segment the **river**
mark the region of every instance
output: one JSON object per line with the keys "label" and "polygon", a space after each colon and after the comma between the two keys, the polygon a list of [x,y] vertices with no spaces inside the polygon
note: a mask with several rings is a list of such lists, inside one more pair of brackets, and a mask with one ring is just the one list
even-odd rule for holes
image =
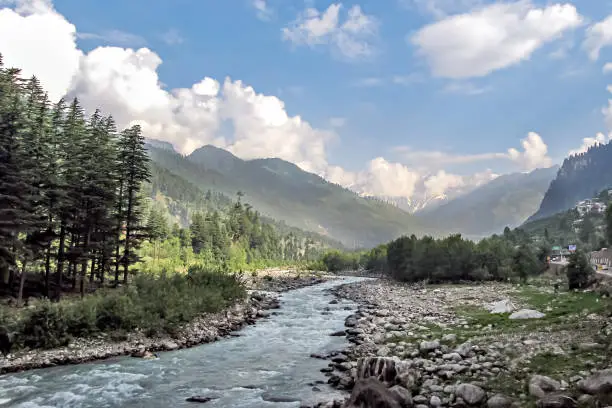
{"label": "river", "polygon": [[32,408],[53,407],[77,408],[128,407],[193,407],[199,404],[185,402],[186,398],[195,395],[219,397],[202,406],[218,408],[233,407],[249,408],[253,407],[299,407],[301,402],[327,401],[339,396],[338,392],[325,385],[318,385],[319,391],[313,390],[311,383],[326,379],[320,371],[328,362],[310,357],[312,353],[322,354],[341,349],[347,344],[345,338],[329,336],[332,332],[344,329],[345,319],[357,305],[342,299],[338,304],[328,304],[334,297],[327,290],[342,283],[358,281],[364,278],[347,277],[342,279],[284,293],[281,298],[282,305],[273,316],[241,331],[241,335],[193,348],[161,353],[159,359],[145,360],[126,357],[80,365],[58,367],[0,376],[0,407]]}

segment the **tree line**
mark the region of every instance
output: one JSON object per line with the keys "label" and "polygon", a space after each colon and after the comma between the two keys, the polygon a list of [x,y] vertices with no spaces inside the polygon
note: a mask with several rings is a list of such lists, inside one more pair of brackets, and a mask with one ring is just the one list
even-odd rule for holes
{"label": "tree line", "polygon": [[458,234],[439,239],[426,236],[418,238],[414,235],[404,236],[368,251],[344,253],[338,251],[329,252],[322,257],[321,262],[325,269],[335,271],[363,268],[371,271],[384,273],[398,280],[407,282],[426,281],[433,283],[452,281],[505,280],[512,277],[526,278],[531,275],[538,274],[545,269],[550,251],[547,246],[533,244],[525,233],[520,229],[513,231],[506,229],[503,235],[494,235],[477,243],[465,239]]}
{"label": "tree line", "polygon": [[76,98],[69,102],[62,100],[52,105],[36,77],[22,79],[19,69],[3,67],[0,55],[0,291],[13,294],[16,290],[20,301],[30,273],[39,278],[37,283],[45,296],[60,299],[63,290],[79,288],[84,294],[86,282],[104,282],[109,276],[116,282],[128,283],[129,266],[137,260],[136,250],[143,237],[141,187],[149,178],[149,160],[144,147],[144,139],[140,126],[133,126],[118,133],[112,116],[104,116],[98,109],[88,118]]}

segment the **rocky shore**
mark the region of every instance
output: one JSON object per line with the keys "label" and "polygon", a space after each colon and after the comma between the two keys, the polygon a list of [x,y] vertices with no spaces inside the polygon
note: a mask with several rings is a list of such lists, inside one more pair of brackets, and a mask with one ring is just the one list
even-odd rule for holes
{"label": "rocky shore", "polygon": [[107,334],[94,338],[83,338],[75,339],[66,347],[47,350],[23,350],[4,356],[0,355],[0,374],[61,365],[76,364],[126,355],[141,357],[149,356],[156,351],[168,351],[190,347],[219,340],[224,337],[238,335],[237,331],[247,325],[255,324],[258,319],[270,317],[271,309],[280,308],[279,293],[325,282],[330,277],[310,275],[306,276],[288,272],[289,273],[264,274],[247,282],[250,292],[247,298],[221,312],[203,316],[188,324],[173,336],[151,338],[140,332],[129,333],[126,339],[118,340]]}
{"label": "rocky shore", "polygon": [[428,287],[404,285],[382,280],[340,286],[334,290],[337,296],[350,299],[360,304],[358,311],[346,319],[344,333],[351,345],[345,350],[325,356],[331,362],[325,370],[330,385],[353,393],[348,401],[336,401],[317,405],[323,407],[369,407],[375,400],[378,407],[487,407],[494,408],[531,406],[546,407],[607,406],[612,404],[612,348],[610,338],[612,331],[610,300],[593,294],[571,293],[556,293],[545,285],[528,287],[508,284],[493,284]]}

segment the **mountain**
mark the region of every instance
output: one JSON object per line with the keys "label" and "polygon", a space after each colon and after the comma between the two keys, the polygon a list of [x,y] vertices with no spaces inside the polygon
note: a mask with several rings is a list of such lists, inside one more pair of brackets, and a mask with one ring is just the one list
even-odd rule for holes
{"label": "mountain", "polygon": [[572,208],[576,203],[612,186],[612,143],[593,146],[587,152],[566,158],[556,177],[550,185],[537,211],[528,221],[541,219]]}
{"label": "mountain", "polygon": [[298,166],[280,159],[242,160],[225,150],[211,146],[203,146],[186,157],[153,143],[148,143],[149,154],[154,164],[193,185],[200,191],[214,191],[233,197],[239,192],[243,194],[242,199],[264,215],[284,222],[288,225],[336,239],[348,247],[370,247],[395,238],[403,234],[420,234],[428,231],[417,218],[394,206],[379,201],[362,198],[357,194],[338,185],[330,183],[317,175],[303,171]]}
{"label": "mountain", "polygon": [[417,213],[418,217],[435,229],[458,233],[471,237],[478,238],[501,232],[506,226],[515,227],[523,223],[538,207],[551,181],[557,172],[558,166],[549,168],[538,169],[528,173],[515,173],[500,176],[468,193],[458,197],[434,209]]}

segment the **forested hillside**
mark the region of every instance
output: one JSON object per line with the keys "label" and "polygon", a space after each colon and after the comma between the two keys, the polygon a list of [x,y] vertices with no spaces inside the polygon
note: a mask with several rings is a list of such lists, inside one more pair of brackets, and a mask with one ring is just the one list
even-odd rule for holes
{"label": "forested hillside", "polygon": [[587,152],[566,158],[556,177],[551,183],[538,210],[528,221],[531,221],[547,217],[572,208],[579,201],[590,197],[604,189],[612,187],[612,142],[605,145],[597,145],[589,148]]}
{"label": "forested hillside", "polygon": [[[556,245],[564,247],[571,244],[577,244],[581,249],[590,250],[597,250],[606,246],[606,234],[608,230],[606,218],[606,213],[595,211],[585,214],[581,214],[577,209],[573,208],[572,209],[560,212],[551,216],[527,222],[520,228],[532,237],[537,240],[548,242],[552,245]],[[602,191],[591,199],[604,204],[606,206],[612,205],[612,196],[607,189]]]}
{"label": "forested hillside", "polygon": [[517,227],[536,211],[558,169],[558,165],[550,168],[537,169],[529,173],[518,173],[503,175],[465,195],[454,199],[430,211],[416,214],[430,225],[449,233],[457,233],[478,238],[501,232],[507,225],[511,228]]}
{"label": "forested hillside", "polygon": [[15,296],[19,304],[24,294],[59,299],[63,292],[80,291],[81,295],[107,285],[129,284],[135,274],[142,272],[148,277],[182,273],[194,267],[204,270],[238,271],[315,260],[328,246],[341,247],[336,241],[297,229],[262,215],[249,204],[243,202],[239,190],[232,191],[233,200],[221,193],[202,190],[194,183],[205,171],[174,153],[171,146],[160,142],[149,144],[149,150],[169,153],[182,166],[193,169],[195,176],[187,180],[150,160],[140,126],[117,132],[112,118],[97,111],[87,118],[77,99],[51,104],[36,78],[23,80],[18,69],[5,69],[0,63],[0,294]]}
{"label": "forested hillside", "polygon": [[149,146],[150,158],[159,167],[165,169],[197,187],[201,191],[215,191],[231,197],[238,192],[244,193],[243,202],[251,205],[264,215],[286,223],[290,226],[317,233],[339,241],[349,247],[372,246],[406,233],[422,233],[425,228],[411,215],[391,205],[371,200],[367,200],[348,190],[328,182],[316,175],[305,172],[293,164],[279,159],[242,160],[224,150],[210,146],[202,147],[186,157],[157,144]]}

